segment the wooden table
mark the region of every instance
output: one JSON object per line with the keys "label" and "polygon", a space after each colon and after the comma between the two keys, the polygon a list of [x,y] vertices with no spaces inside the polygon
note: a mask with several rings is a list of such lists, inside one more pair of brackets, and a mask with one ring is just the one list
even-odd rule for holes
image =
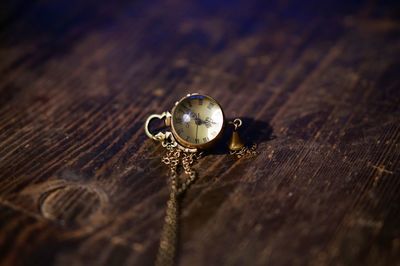
{"label": "wooden table", "polygon": [[372,2],[344,3],[337,1],[160,1],[143,1],[114,3],[95,1],[18,1],[1,4],[0,59],[0,265],[151,265],[155,258],[168,195],[167,168],[159,161],[164,152],[161,145],[147,138],[142,127],[148,115],[170,110],[176,100],[190,92],[210,94],[220,102],[229,118],[242,117],[245,123],[241,133],[247,141],[258,143],[258,154],[255,158],[236,160],[223,152],[206,155],[196,166],[200,177],[183,198],[178,265],[400,265],[400,177],[399,173],[400,103],[400,25],[398,4],[381,4]]}

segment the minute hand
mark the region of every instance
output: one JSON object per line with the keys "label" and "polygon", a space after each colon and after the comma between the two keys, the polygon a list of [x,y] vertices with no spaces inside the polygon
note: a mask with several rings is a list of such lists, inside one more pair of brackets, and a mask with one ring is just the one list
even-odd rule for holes
{"label": "minute hand", "polygon": [[198,112],[197,119],[198,119],[200,123],[196,123],[196,141],[198,138],[198,128],[201,122],[200,115]]}
{"label": "minute hand", "polygon": [[208,118],[204,121],[202,121],[206,126],[210,126],[210,124],[215,124],[217,123],[212,120],[213,119]]}

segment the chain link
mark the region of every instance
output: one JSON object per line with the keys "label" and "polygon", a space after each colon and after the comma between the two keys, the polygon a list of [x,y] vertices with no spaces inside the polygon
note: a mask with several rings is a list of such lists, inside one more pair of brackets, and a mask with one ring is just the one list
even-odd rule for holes
{"label": "chain link", "polygon": [[[202,157],[202,153],[196,152],[185,152],[172,143],[167,143],[169,144],[163,145],[167,151],[161,161],[169,167],[170,177],[170,193],[164,220],[164,225],[162,230],[158,252],[155,265],[158,266],[173,266],[175,262],[176,251],[178,242],[179,198],[190,186],[196,179],[197,175],[196,171],[191,167]],[[252,156],[257,154],[256,151],[257,145],[255,144],[250,147],[244,147],[238,151],[231,151],[231,154],[237,157],[238,159],[244,156]],[[179,179],[178,170],[178,166],[181,164],[187,178]]]}
{"label": "chain link", "polygon": [[[170,266],[174,265],[178,238],[179,197],[184,194],[191,184],[195,181],[197,174],[193,169],[192,166],[202,155],[203,153],[185,152],[173,145],[165,145],[167,151],[161,161],[169,167],[170,177],[170,193],[165,216],[160,242],[159,248],[156,260],[156,266]],[[183,169],[187,177],[183,180],[179,180],[178,175],[178,168],[179,164],[182,164]]]}
{"label": "chain link", "polygon": [[237,151],[230,151],[230,154],[235,156],[239,159],[243,157],[249,157],[257,155],[257,150],[256,152],[257,146],[257,144],[253,144],[253,145],[249,147],[245,146],[241,149]]}

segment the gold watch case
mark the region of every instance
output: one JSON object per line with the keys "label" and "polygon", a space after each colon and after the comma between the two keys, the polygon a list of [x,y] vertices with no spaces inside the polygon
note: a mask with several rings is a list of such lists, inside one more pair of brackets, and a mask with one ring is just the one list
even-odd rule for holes
{"label": "gold watch case", "polygon": [[[153,114],[148,117],[145,123],[145,132],[148,137],[154,140],[162,142],[162,146],[175,146],[187,152],[196,152],[199,150],[206,150],[214,146],[214,145],[222,136],[226,125],[224,112],[220,104],[213,98],[207,95],[197,93],[187,94],[187,95],[176,102],[171,112],[164,112],[161,114]],[[195,113],[189,107],[184,107],[185,109],[189,109],[180,119],[183,121],[185,115],[190,118],[189,121],[184,121],[186,128],[190,127],[189,122],[193,119],[197,128],[196,129],[196,143],[188,141],[181,137],[179,133],[180,131],[176,127],[175,119],[178,119],[176,112],[184,101],[191,97],[195,97],[200,96],[203,100],[207,98],[208,104],[212,103],[212,107],[207,106],[209,111],[203,109],[201,114],[204,120],[205,111],[207,111],[209,116],[203,121],[200,117],[200,112]],[[150,130],[150,122],[157,119],[164,120],[166,126],[171,127],[171,131],[160,132],[153,134]],[[207,129],[207,136],[202,138],[202,143],[200,143],[197,135],[197,131],[200,125],[204,125]],[[215,130],[210,133],[210,138],[208,137],[209,131],[208,132],[209,127]],[[216,128],[211,124],[216,124],[218,127],[218,133]],[[189,128],[190,134],[193,134],[192,129],[194,128]],[[199,108],[200,103],[197,103],[197,108]],[[202,128],[202,134],[206,129]],[[182,125],[180,126],[182,130],[183,133]],[[190,125],[193,127],[193,123]]]}
{"label": "gold watch case", "polygon": [[[175,105],[171,111],[171,114],[167,120],[166,118],[166,125],[171,126],[171,130],[174,137],[177,142],[184,147],[193,149],[206,150],[212,147],[221,137],[223,133],[225,126],[225,117],[224,112],[221,106],[215,99],[210,96],[202,94],[197,93],[193,93],[185,96],[175,103]],[[196,143],[190,142],[182,138],[178,132],[173,119],[177,119],[177,115],[176,113],[177,109],[181,104],[181,103],[185,101],[189,98],[194,96],[201,96],[205,98],[209,101],[215,103],[217,108],[221,111],[222,115],[222,124],[217,135],[210,140],[205,143]]]}

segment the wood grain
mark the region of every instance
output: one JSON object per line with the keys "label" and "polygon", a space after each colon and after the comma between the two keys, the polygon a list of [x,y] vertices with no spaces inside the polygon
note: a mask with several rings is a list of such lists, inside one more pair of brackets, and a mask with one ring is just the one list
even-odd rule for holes
{"label": "wood grain", "polygon": [[103,1],[19,1],[1,3],[0,41],[0,265],[150,265],[154,262],[168,194],[166,168],[160,163],[163,147],[144,136],[143,125],[148,115],[170,110],[174,102],[185,94],[195,91],[211,95],[219,101],[228,117],[242,117],[245,123],[242,134],[247,141],[259,144],[257,158],[236,160],[223,152],[211,152],[196,165],[201,177],[184,197],[181,221],[182,227],[178,265],[398,265],[400,261],[400,181],[399,177],[400,99],[399,73],[400,67],[400,25],[398,4],[369,2],[343,3],[336,1],[162,1],[152,2],[146,1],[110,3]]}

